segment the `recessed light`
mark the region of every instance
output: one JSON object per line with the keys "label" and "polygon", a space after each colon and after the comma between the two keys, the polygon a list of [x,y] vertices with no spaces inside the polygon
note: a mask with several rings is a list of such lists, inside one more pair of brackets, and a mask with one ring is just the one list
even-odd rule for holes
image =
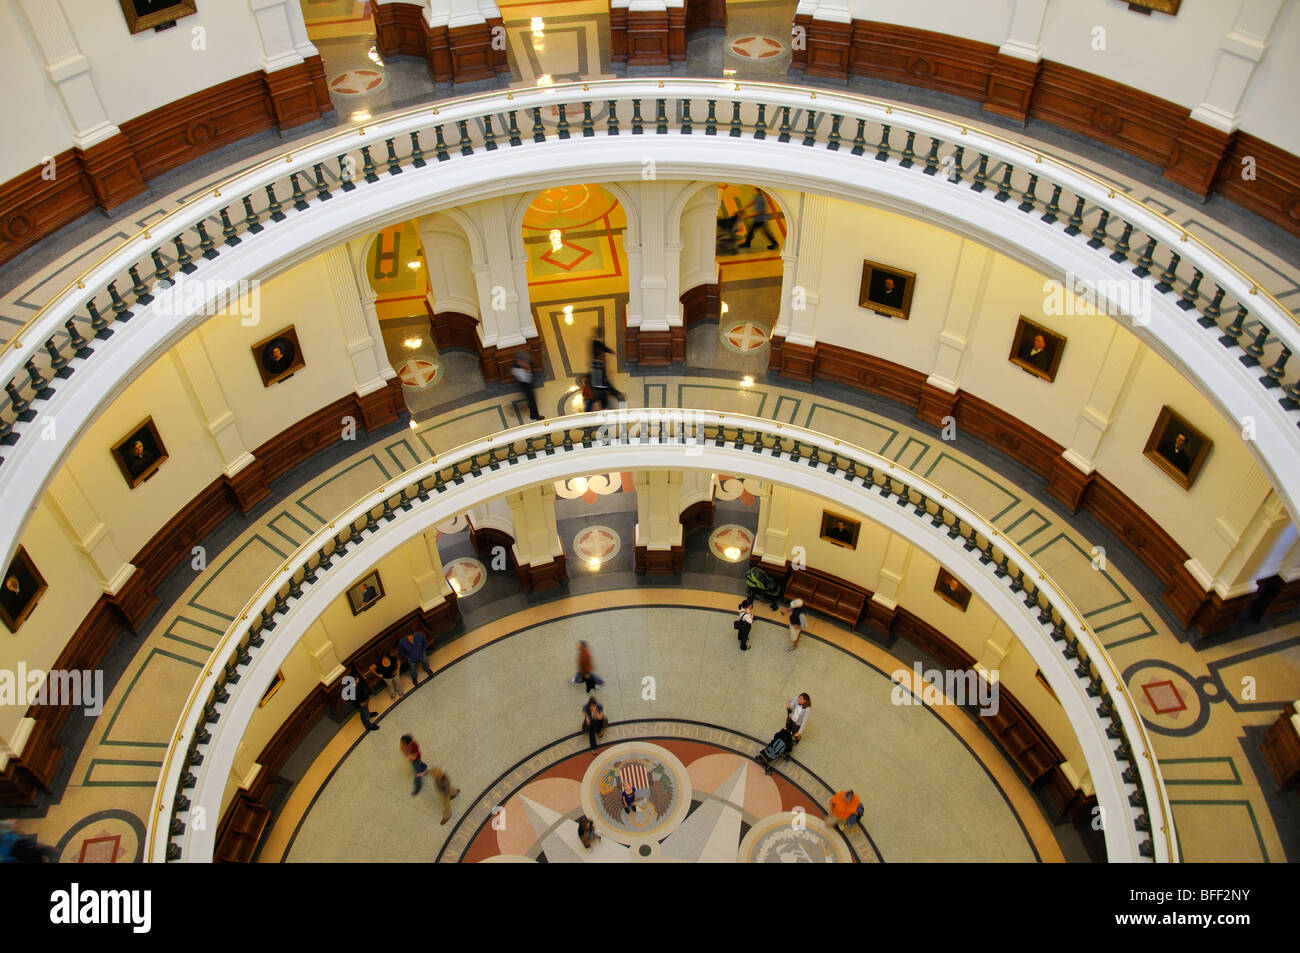
{"label": "recessed light", "polygon": [[408,338],[403,341],[403,345],[406,349],[413,350],[419,348],[422,344],[422,337],[417,336]]}
{"label": "recessed light", "polygon": [[544,19],[541,17],[531,17],[530,27],[534,36],[539,37],[543,35],[545,27]]}
{"label": "recessed light", "polygon": [[573,305],[568,305],[563,308],[564,318],[565,325],[573,325],[574,321],[573,314]]}
{"label": "recessed light", "polygon": [[409,428],[413,430],[417,429],[417,422],[413,417],[408,424]]}

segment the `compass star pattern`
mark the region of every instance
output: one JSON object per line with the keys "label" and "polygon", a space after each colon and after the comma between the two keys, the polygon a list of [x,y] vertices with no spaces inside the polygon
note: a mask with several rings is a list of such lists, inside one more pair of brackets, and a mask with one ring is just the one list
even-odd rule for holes
{"label": "compass star pattern", "polygon": [[[717,528],[710,534],[709,545],[711,552],[718,558],[730,562],[739,562],[746,559],[753,544],[753,534],[746,528],[737,524],[726,524]],[[736,549],[735,555],[728,555],[727,549]]]}
{"label": "compass star pattern", "polygon": [[376,70],[368,69],[351,69],[338,74],[329,81],[329,86],[332,92],[347,96],[360,95],[375,91],[384,85],[386,81],[384,74]]}
{"label": "compass star pattern", "polygon": [[785,49],[785,45],[779,40],[769,35],[753,34],[736,38],[728,44],[728,51],[733,55],[743,58],[759,60],[765,60],[780,55]]}
{"label": "compass star pattern", "polygon": [[619,533],[608,526],[595,525],[586,527],[574,536],[573,543],[573,550],[584,563],[594,559],[603,564],[617,554],[622,546]]}
{"label": "compass star pattern", "polygon": [[440,366],[433,362],[423,359],[417,359],[413,358],[404,363],[398,372],[404,386],[416,389],[423,389],[433,385],[436,381],[441,371]]}
{"label": "compass star pattern", "polygon": [[444,568],[445,577],[459,598],[463,598],[479,591],[485,584],[487,573],[483,564],[475,558],[462,557],[451,561]]}
{"label": "compass star pattern", "polygon": [[741,322],[725,327],[721,334],[722,343],[730,350],[740,353],[749,353],[762,349],[768,345],[768,334],[764,328],[749,322]]}

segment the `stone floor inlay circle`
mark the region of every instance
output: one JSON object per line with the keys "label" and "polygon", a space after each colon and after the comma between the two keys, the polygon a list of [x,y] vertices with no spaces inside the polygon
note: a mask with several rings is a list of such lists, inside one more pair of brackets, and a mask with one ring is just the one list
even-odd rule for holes
{"label": "stone floor inlay circle", "polygon": [[768,345],[768,333],[764,328],[751,322],[746,321],[725,325],[721,333],[721,341],[727,349],[740,353],[749,353],[760,350]]}
{"label": "stone floor inlay circle", "polygon": [[739,562],[747,557],[752,547],[754,539],[753,534],[746,528],[738,524],[725,524],[714,529],[709,538],[709,547],[713,555],[728,562]]}
{"label": "stone floor inlay circle", "polygon": [[487,576],[487,570],[479,560],[467,557],[462,557],[449,562],[444,568],[445,576],[459,599],[475,594],[484,587]]}
{"label": "stone floor inlay circle", "polygon": [[603,564],[613,558],[621,549],[620,533],[610,527],[602,525],[585,526],[573,539],[573,550],[580,560],[588,564],[593,560]]}
{"label": "stone floor inlay circle", "polygon": [[333,77],[329,82],[329,86],[332,93],[347,96],[363,95],[375,91],[386,84],[386,76],[378,70],[361,68],[347,70]]}

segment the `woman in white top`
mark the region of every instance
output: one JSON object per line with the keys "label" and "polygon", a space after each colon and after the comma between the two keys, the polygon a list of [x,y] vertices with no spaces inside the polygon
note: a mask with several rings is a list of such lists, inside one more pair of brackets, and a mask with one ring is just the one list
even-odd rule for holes
{"label": "woman in white top", "polygon": [[748,638],[754,619],[752,599],[746,598],[739,606],[738,617],[733,624],[737,632],[737,637],[742,651],[748,651]]}
{"label": "woman in white top", "polygon": [[802,693],[787,704],[787,717],[786,728],[793,736],[797,744],[801,737],[805,729],[811,704],[810,697],[807,693]]}

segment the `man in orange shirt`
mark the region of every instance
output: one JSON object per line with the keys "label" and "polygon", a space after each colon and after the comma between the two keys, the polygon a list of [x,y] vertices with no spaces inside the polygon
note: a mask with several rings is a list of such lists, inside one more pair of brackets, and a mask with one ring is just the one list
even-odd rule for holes
{"label": "man in orange shirt", "polygon": [[864,810],[860,799],[851,788],[844,791],[837,792],[830,800],[829,813],[826,819],[828,825],[839,828],[846,823],[850,825],[859,822]]}

